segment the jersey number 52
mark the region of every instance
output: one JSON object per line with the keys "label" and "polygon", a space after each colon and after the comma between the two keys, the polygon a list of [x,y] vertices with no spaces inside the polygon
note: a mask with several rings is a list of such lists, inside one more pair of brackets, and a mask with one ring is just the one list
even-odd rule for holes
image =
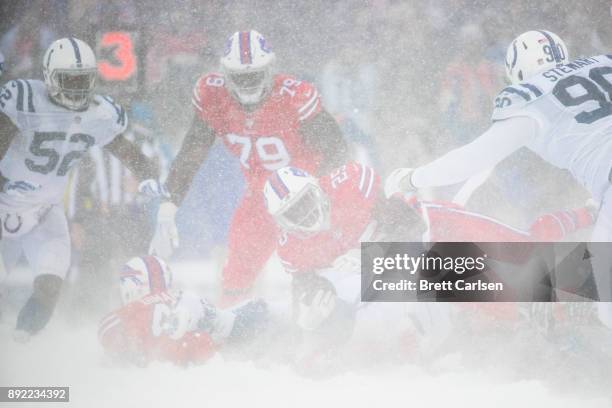
{"label": "jersey number 52", "polygon": [[70,145],[84,145],[84,149],[80,150],[73,150],[67,153],[61,158],[59,152],[52,146],[56,142],[62,142],[68,139],[68,135],[63,132],[35,132],[32,142],[28,150],[36,157],[41,159],[37,162],[28,157],[24,162],[29,170],[46,175],[57,168],[57,176],[65,176],[73,165],[75,160],[79,159],[85,151],[94,145],[95,141],[93,137],[87,134],[77,133],[70,135],[69,139]]}

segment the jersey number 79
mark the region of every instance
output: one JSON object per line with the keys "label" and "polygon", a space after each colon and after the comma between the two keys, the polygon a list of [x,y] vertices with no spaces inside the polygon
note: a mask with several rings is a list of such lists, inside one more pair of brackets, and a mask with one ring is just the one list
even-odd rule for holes
{"label": "jersey number 79", "polygon": [[280,138],[272,136],[268,137],[260,137],[254,138],[238,135],[231,133],[226,136],[229,143],[240,146],[240,162],[245,168],[250,168],[249,161],[252,151],[253,143],[255,146],[255,150],[257,155],[261,161],[264,168],[270,171],[273,171],[286,166],[290,163],[290,156],[283,142]]}

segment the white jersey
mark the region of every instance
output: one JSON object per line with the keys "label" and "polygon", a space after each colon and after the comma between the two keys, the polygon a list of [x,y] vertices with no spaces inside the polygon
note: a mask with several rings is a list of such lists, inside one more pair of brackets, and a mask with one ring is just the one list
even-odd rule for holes
{"label": "white jersey", "polygon": [[536,120],[540,124],[537,134],[526,146],[555,166],[569,170],[580,183],[590,190],[595,198],[600,198],[610,183],[609,179],[612,161],[612,56],[602,55],[588,58],[581,58],[562,66],[538,74],[519,84],[505,88],[496,99],[492,120],[497,121],[513,117],[527,116]]}
{"label": "white jersey", "polygon": [[0,89],[0,111],[9,117],[19,130],[19,134],[15,136],[5,156],[0,162],[0,171],[4,177],[12,181],[22,180],[41,187],[35,191],[27,194],[21,199],[0,192],[0,206],[18,210],[60,203],[63,197],[70,171],[88,149],[95,145],[103,146],[109,143],[127,128],[127,116],[124,110],[109,97],[96,95],[86,111],[73,111],[56,104],[48,97],[45,84],[38,80],[12,80]]}

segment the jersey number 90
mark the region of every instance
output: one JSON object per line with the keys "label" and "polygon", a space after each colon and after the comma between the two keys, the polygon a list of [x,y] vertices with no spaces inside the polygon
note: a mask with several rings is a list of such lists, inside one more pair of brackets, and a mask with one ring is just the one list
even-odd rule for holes
{"label": "jersey number 90", "polygon": [[[604,75],[612,74],[612,67],[607,66],[593,68],[589,71],[588,78],[582,76],[574,75],[565,78],[559,81],[555,86],[553,90],[553,94],[564,106],[569,107],[578,106],[590,101],[595,102],[600,106],[593,110],[580,112],[575,117],[576,122],[586,124],[590,124],[596,121],[612,114],[612,85]],[[573,94],[569,92],[570,88],[574,90]],[[580,88],[581,93],[577,94]]]}

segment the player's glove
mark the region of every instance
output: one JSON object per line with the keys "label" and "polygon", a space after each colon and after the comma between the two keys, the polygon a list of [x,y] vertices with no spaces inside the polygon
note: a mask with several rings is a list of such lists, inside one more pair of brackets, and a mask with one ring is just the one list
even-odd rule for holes
{"label": "player's glove", "polygon": [[314,330],[320,326],[332,313],[335,308],[336,302],[336,294],[332,291],[328,291],[320,288],[309,303],[307,300],[307,294],[303,295],[299,302],[299,307],[297,323],[299,327],[305,330],[310,331]]}
{"label": "player's glove", "polygon": [[600,208],[601,203],[591,198],[586,201],[585,206],[586,210],[588,211],[592,218],[594,223],[597,218]]}
{"label": "player's glove", "polygon": [[165,201],[160,204],[157,216],[157,224],[154,236],[150,245],[149,252],[152,255],[156,255],[162,258],[167,258],[171,256],[174,251],[179,245],[179,241],[178,232],[175,221],[175,216],[178,209],[175,204],[169,201]]}
{"label": "player's glove", "polygon": [[409,168],[398,168],[391,173],[386,179],[384,189],[385,195],[388,199],[396,193],[406,193],[416,191],[416,187],[412,184],[411,179],[412,174],[415,169]]}
{"label": "player's glove", "polygon": [[333,261],[332,269],[336,272],[342,274],[356,274],[361,272],[361,255],[359,249],[354,249],[348,251],[344,254],[340,256]]}
{"label": "player's glove", "polygon": [[193,318],[189,310],[179,305],[174,305],[174,307],[159,307],[154,309],[152,331],[155,336],[165,335],[174,340],[178,340],[184,336],[193,324]]}
{"label": "player's glove", "polygon": [[3,192],[11,196],[21,198],[25,196],[29,193],[37,190],[41,188],[41,185],[36,185],[26,181],[21,180],[19,181],[7,181],[4,185],[2,189]]}
{"label": "player's glove", "polygon": [[330,316],[336,307],[336,292],[332,283],[325,278],[316,274],[301,277],[293,284],[297,286],[297,317],[296,322],[299,327],[307,331],[313,331],[320,327]]}
{"label": "player's glove", "polygon": [[155,179],[148,179],[141,182],[138,187],[138,191],[146,196],[153,198],[170,198],[170,195],[166,188],[164,184],[162,184],[159,180]]}

